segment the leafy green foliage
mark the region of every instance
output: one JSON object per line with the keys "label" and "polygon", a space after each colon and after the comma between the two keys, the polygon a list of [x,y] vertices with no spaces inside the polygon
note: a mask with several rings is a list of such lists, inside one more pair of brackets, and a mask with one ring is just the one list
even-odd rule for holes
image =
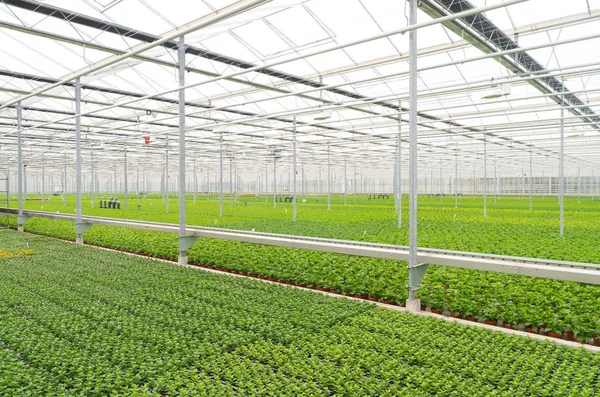
{"label": "leafy green foliage", "polygon": [[[535,198],[533,211],[529,211],[529,203],[518,198],[500,197],[495,205],[488,198],[488,217],[482,217],[482,201],[478,198],[461,198],[458,209],[454,208],[454,197],[446,197],[441,205],[438,198],[420,197],[419,202],[419,246],[531,257],[600,263],[600,227],[600,201],[566,199],[566,237],[558,237],[558,205],[555,198]],[[600,334],[600,288],[596,286],[458,269],[431,267],[423,281],[420,296],[424,304],[436,309],[445,309],[461,315],[493,320],[500,319],[511,325],[562,333],[573,331],[577,340],[588,340]],[[407,271],[405,263],[206,239],[202,239],[188,251],[190,262],[313,286],[400,303],[406,300]],[[324,198],[310,196],[307,203],[299,204],[298,222],[291,222],[291,204],[279,203],[277,208],[255,197],[242,197],[233,206],[225,205],[225,216],[219,217],[218,200],[213,197],[199,197],[195,206],[191,201],[187,205],[188,224],[258,231],[402,244],[407,244],[407,225],[398,229],[392,200],[369,200],[360,196],[355,203],[350,195],[346,206],[340,197],[334,196],[332,210],[327,212]],[[177,259],[177,238],[173,235],[135,230],[95,226],[85,233],[85,242],[164,258]],[[174,223],[178,221],[176,200],[171,200],[168,214],[161,199],[140,199],[141,210],[137,209],[136,201],[130,198],[130,209],[117,211],[85,207],[85,214]],[[73,223],[33,219],[26,224],[26,230],[74,240]],[[73,212],[73,203],[54,200],[46,203],[43,210]],[[40,202],[27,202],[30,209],[39,209]],[[409,218],[405,207],[403,219]]]}
{"label": "leafy green foliage", "polygon": [[32,248],[33,255],[0,259],[0,396],[109,396],[393,396],[596,396],[600,385],[600,355],[552,344],[383,309],[370,305],[242,278],[221,275],[10,231],[0,232],[0,246],[8,250]]}

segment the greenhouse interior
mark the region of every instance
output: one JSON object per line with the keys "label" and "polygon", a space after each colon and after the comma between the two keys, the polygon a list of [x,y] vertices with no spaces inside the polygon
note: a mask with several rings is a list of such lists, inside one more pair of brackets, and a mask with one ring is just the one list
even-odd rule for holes
{"label": "greenhouse interior", "polygon": [[0,396],[600,396],[600,108],[600,0],[42,0],[1,0],[0,5]]}

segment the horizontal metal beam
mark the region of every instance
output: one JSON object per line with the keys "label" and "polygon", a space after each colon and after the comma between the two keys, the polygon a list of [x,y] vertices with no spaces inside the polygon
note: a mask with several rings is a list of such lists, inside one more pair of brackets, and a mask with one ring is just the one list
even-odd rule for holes
{"label": "horizontal metal beam", "polygon": [[[192,33],[203,28],[228,19],[271,0],[241,0],[238,2],[227,6],[214,13],[210,14],[195,21],[163,37],[157,37],[157,39],[149,43],[138,45],[124,54],[111,56],[103,59],[95,63],[61,77],[57,82],[44,85],[38,88],[34,89],[32,93],[15,97],[0,105],[0,109],[13,105],[19,102],[43,93],[53,88],[58,87],[75,79],[103,69],[134,56],[145,52],[153,48],[169,42],[181,36]],[[43,4],[37,3],[30,3],[34,7],[32,11],[43,6]],[[70,20],[75,20],[79,17],[75,17]]]}
{"label": "horizontal metal beam", "polygon": [[[417,257],[419,263],[467,269],[487,271],[590,284],[600,285],[600,265],[596,264],[501,256],[457,251],[425,249],[419,249]],[[186,235],[191,236],[283,247],[382,259],[408,261],[409,252],[407,247],[354,241],[297,236],[202,227],[186,227]],[[178,225],[86,216],[81,219],[83,223],[179,234]],[[75,221],[75,215],[37,211],[23,211],[23,216],[71,221]],[[0,212],[16,213],[15,209],[0,209]]]}

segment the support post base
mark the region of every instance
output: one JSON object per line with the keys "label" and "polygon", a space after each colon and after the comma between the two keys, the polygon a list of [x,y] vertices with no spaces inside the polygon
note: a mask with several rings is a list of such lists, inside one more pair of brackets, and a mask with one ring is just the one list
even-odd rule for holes
{"label": "support post base", "polygon": [[75,224],[76,238],[76,243],[79,244],[83,245],[84,244],[83,239],[83,233],[87,230],[93,225],[89,223],[77,223]]}
{"label": "support post base", "polygon": [[188,264],[187,250],[195,243],[198,238],[197,236],[179,236],[179,251],[178,264],[184,266]]}
{"label": "support post base", "polygon": [[180,254],[178,258],[178,264],[182,266],[187,266],[188,264],[188,257],[189,256]]}
{"label": "support post base", "polygon": [[410,299],[412,298],[410,298],[406,300],[406,308],[409,312],[414,313],[418,313],[421,309],[421,303],[420,299],[416,298]]}
{"label": "support post base", "polygon": [[22,215],[18,215],[17,220],[17,230],[21,232],[24,232],[24,223],[25,223],[31,218],[28,216]]}

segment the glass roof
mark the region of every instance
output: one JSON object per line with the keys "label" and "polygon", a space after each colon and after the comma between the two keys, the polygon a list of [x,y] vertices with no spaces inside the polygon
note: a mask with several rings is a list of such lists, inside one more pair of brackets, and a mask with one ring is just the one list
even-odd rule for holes
{"label": "glass roof", "polygon": [[[409,34],[391,34],[408,26],[408,1],[401,0],[272,0],[185,35],[187,149],[189,161],[207,161],[207,167],[217,167],[221,135],[227,151],[245,164],[251,176],[273,158],[273,148],[281,148],[281,162],[290,162],[295,119],[300,163],[312,166],[326,164],[328,153],[337,166],[346,161],[386,173],[382,164],[393,164],[397,134],[401,132],[403,164],[408,160],[408,116]],[[537,166],[548,174],[557,173],[561,115],[560,104],[563,99],[567,162],[591,171],[600,169],[600,72],[600,0],[547,1],[530,0],[478,14],[477,24],[471,16],[418,29],[418,137],[420,169],[426,171],[431,164],[460,159],[461,169],[470,172],[486,155],[502,161],[500,172],[513,173],[530,154]],[[66,152],[72,162],[75,134],[74,80],[46,91],[45,86],[137,48],[247,2],[226,0],[187,1],[183,0],[4,0],[0,5],[0,164],[13,165],[16,151],[16,99],[29,94],[37,94],[22,100],[24,157],[34,167],[43,153],[47,166],[61,166]],[[128,148],[136,162],[158,171],[165,151],[177,152],[178,129],[177,54],[176,39],[82,76],[82,125],[85,168],[89,166],[92,150],[97,161],[112,164]],[[417,17],[419,24],[475,7],[503,4],[501,0],[422,0]],[[145,145],[144,136],[151,136],[151,144]]]}

